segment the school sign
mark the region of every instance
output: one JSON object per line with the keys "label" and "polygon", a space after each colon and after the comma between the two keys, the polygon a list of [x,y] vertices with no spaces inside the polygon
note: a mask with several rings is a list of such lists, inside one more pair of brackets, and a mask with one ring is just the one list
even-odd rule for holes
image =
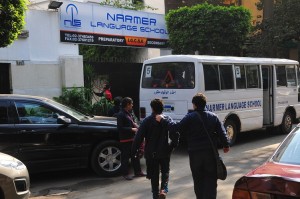
{"label": "school sign", "polygon": [[124,46],[159,48],[167,48],[168,35],[164,15],[130,10],[116,8],[105,6],[101,6],[98,4],[92,4],[72,2],[66,2],[61,6],[60,19],[60,38],[61,42],[65,42],[89,44],[101,45]]}

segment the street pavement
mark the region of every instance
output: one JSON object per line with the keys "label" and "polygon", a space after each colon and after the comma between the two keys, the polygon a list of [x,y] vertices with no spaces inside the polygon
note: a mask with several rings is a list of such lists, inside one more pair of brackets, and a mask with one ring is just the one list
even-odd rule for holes
{"label": "street pavement", "polygon": [[[125,181],[121,176],[110,178],[99,178],[90,173],[87,177],[83,176],[79,176],[80,179],[73,179],[70,173],[66,178],[60,176],[57,180],[52,180],[52,184],[43,183],[39,184],[33,183],[32,190],[33,195],[32,195],[31,199],[97,199],[138,199],[151,198],[150,181],[145,178],[136,178],[131,181]],[[228,173],[228,178],[224,181],[218,181],[218,195],[217,199],[230,199],[235,181],[241,177],[244,174],[266,161],[286,135],[268,135],[263,131],[254,134],[242,139],[236,145],[232,147],[229,153],[225,155],[220,149],[219,151],[227,167]],[[167,198],[174,199],[196,198],[193,189],[193,183],[189,165],[187,151],[183,148],[178,148],[172,156],[171,161],[171,167],[169,188],[169,192]],[[40,190],[48,191],[46,195],[42,196],[41,195],[37,196]],[[142,166],[145,170],[145,163],[143,158],[142,161]],[[66,179],[71,178],[70,180]]]}

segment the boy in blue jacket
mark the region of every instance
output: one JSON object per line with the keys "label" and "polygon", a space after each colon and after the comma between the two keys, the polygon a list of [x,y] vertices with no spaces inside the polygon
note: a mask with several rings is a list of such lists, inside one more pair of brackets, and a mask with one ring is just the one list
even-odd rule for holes
{"label": "boy in blue jacket", "polygon": [[[153,199],[165,199],[168,191],[168,186],[170,167],[170,155],[174,148],[178,145],[179,139],[179,133],[174,133],[170,134],[167,128],[164,128],[160,123],[156,121],[155,116],[161,114],[163,110],[163,103],[161,99],[155,99],[151,101],[150,105],[152,109],[152,114],[144,119],[140,126],[136,135],[134,139],[133,146],[133,152],[136,156],[138,153],[139,147],[145,138],[145,150],[144,155],[146,160],[147,172],[147,178],[151,180],[151,185],[152,189]],[[172,122],[171,118],[167,116],[164,116],[165,120]],[[159,182],[160,170],[161,172],[161,183],[159,188]]]}

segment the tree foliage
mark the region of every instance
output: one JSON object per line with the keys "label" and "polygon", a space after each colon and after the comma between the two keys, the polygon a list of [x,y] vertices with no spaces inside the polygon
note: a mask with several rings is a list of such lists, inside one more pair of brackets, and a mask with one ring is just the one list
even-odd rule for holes
{"label": "tree foliage", "polygon": [[226,2],[226,0],[184,0],[178,3],[182,4],[180,5],[192,6],[194,5],[206,3],[214,5],[224,5]]}
{"label": "tree foliage", "polygon": [[133,62],[130,60],[134,60],[134,57],[137,56],[137,48],[117,47],[113,46],[109,46],[89,45],[80,45],[79,48],[79,53],[83,56],[85,61],[98,62],[112,62],[116,61],[125,60],[128,62]]}
{"label": "tree foliage", "polygon": [[0,43],[0,47],[5,47],[9,45],[15,40],[16,40],[18,36],[21,32],[25,24],[25,14],[27,7],[26,2],[27,4],[27,0],[0,0],[0,39],[1,37]]}
{"label": "tree foliage", "polygon": [[[299,43],[300,37],[300,16],[298,13],[300,9],[300,0],[277,0],[274,4],[274,8],[273,17],[271,18],[264,19],[262,23],[257,25],[252,35],[250,42],[252,44],[248,49],[251,53],[250,55],[256,56],[271,57],[288,57],[288,49],[293,48],[297,48]],[[263,7],[264,3],[259,5]]]}
{"label": "tree foliage", "polygon": [[140,1],[124,0],[105,0],[105,1],[100,3],[100,5],[106,5],[115,7],[120,8],[128,9],[133,10],[137,10],[150,9],[154,10],[156,9],[149,6],[142,4],[144,3]]}
{"label": "tree foliage", "polygon": [[228,7],[222,6],[216,6],[205,3],[203,4],[199,4],[192,7],[183,7],[176,10],[172,10],[166,15],[166,19],[169,35],[169,40],[170,46],[175,54],[194,54],[196,50],[200,54],[219,55],[240,55],[242,49],[251,27],[251,16],[250,11],[242,7],[232,6]]}
{"label": "tree foliage", "polygon": [[80,112],[84,113],[88,115],[97,115],[108,116],[108,111],[113,107],[113,103],[112,101],[108,101],[105,97],[101,97],[100,100],[93,104],[92,104],[90,99],[87,99],[87,95],[89,95],[91,91],[87,88],[80,88],[74,87],[70,89],[64,88],[62,90],[62,95],[58,97],[54,97],[53,99],[58,102],[68,106]]}

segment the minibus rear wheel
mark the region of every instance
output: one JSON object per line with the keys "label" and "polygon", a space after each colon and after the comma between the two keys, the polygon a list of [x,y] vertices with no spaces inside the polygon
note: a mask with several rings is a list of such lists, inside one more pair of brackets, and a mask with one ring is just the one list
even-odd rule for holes
{"label": "minibus rear wheel", "polygon": [[287,134],[292,130],[293,120],[293,114],[289,111],[287,110],[284,115],[282,120],[281,129],[282,134]]}
{"label": "minibus rear wheel", "polygon": [[226,133],[228,137],[230,145],[231,146],[235,143],[238,132],[237,129],[235,122],[231,120],[226,120],[224,126],[226,130]]}

